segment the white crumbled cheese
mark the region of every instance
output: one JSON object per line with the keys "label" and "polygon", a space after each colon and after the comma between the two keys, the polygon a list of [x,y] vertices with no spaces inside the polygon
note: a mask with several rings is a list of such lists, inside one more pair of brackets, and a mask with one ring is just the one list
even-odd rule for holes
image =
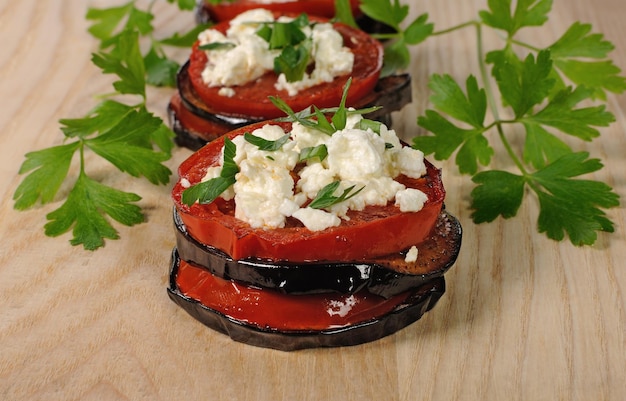
{"label": "white crumbled cheese", "polygon": [[335,173],[341,180],[356,180],[369,177],[380,177],[384,172],[384,160],[383,153],[385,150],[385,144],[381,137],[372,132],[355,129],[344,129],[333,134],[329,139],[326,145],[328,152],[328,163],[329,169]]}
{"label": "white crumbled cheese", "polygon": [[275,87],[279,90],[286,90],[290,96],[294,96],[301,90],[326,82],[332,82],[335,77],[351,73],[354,62],[354,55],[348,48],[343,46],[343,37],[329,24],[325,23],[315,25],[312,31],[312,57],[315,67],[311,74],[305,74],[302,80],[293,82],[288,82],[285,74],[280,74]]}
{"label": "white crumbled cheese", "polygon": [[191,184],[188,179],[184,178],[183,177],[180,181],[180,183],[183,188],[187,188],[191,187]]}
{"label": "white crumbled cheese", "polygon": [[[280,49],[269,50],[269,44],[255,32],[263,23],[275,21],[272,13],[264,9],[255,9],[240,14],[230,22],[230,26],[225,35],[213,29],[208,29],[200,33],[198,37],[200,45],[215,43],[227,43],[233,46],[206,50],[208,61],[202,73],[203,82],[212,87],[220,86],[230,88],[218,91],[221,96],[234,96],[234,89],[229,87],[246,84],[274,69],[274,59],[281,53]],[[348,74],[353,70],[354,56],[350,49],[343,45],[343,38],[330,23],[317,23],[312,28],[304,27],[303,32],[312,39],[311,54],[311,63],[314,67],[313,72],[305,74],[302,80],[288,83],[284,74],[279,75],[275,87],[279,90],[286,90],[291,96],[296,95],[299,91],[324,82],[332,82],[335,77]],[[280,17],[277,21],[288,21],[290,18]]]}
{"label": "white crumbled cheese", "polygon": [[337,315],[341,317],[345,317],[352,309],[356,305],[358,301],[354,295],[347,296],[343,301],[337,300],[333,300],[329,301],[327,312],[330,316]]}
{"label": "white crumbled cheese", "polygon": [[229,87],[222,87],[218,92],[219,95],[222,96],[228,97],[232,97],[235,95],[235,91],[233,88]]}
{"label": "white crumbled cheese", "polygon": [[[361,115],[351,115],[344,130],[339,131],[330,136],[294,122],[291,133],[286,133],[279,125],[265,125],[250,134],[273,142],[290,134],[289,140],[278,151],[265,151],[250,143],[241,135],[232,140],[236,147],[234,161],[239,167],[235,183],[220,196],[225,199],[235,199],[235,216],[257,228],[284,228],[287,217],[297,218],[308,230],[317,231],[340,225],[342,219],[348,219],[349,210],[361,210],[370,205],[386,205],[392,201],[403,212],[420,211],[427,200],[427,195],[416,189],[406,187],[393,179],[399,174],[415,175],[426,171],[422,153],[409,148],[402,148],[394,131],[381,126],[380,135],[368,130],[357,129]],[[314,199],[322,188],[336,181],[340,183],[334,195],[339,196],[349,187],[361,191],[346,200],[322,210],[308,207],[310,200]],[[308,160],[298,171],[298,178],[294,181],[293,170],[299,162],[299,153],[303,148],[325,144],[329,155],[321,162],[317,159]],[[219,176],[223,167],[223,149],[220,165],[208,168],[203,181]]]}
{"label": "white crumbled cheese", "polygon": [[417,261],[418,254],[418,250],[416,246],[412,246],[407,253],[405,257],[405,262],[408,263],[413,263]]}
{"label": "white crumbled cheese", "polygon": [[402,212],[414,212],[418,211],[422,209],[424,204],[428,199],[426,194],[418,189],[411,188],[407,188],[397,192],[395,195],[396,200],[395,205],[399,207]]}
{"label": "white crumbled cheese", "polygon": [[341,219],[336,215],[320,209],[315,209],[309,207],[301,208],[291,215],[303,223],[305,227],[312,231],[320,231],[330,227],[335,227],[340,225]]}
{"label": "white crumbled cheese", "polygon": [[332,183],[335,179],[333,172],[323,166],[322,163],[314,163],[302,168],[299,174],[300,178],[297,184],[297,188],[309,198],[314,199],[319,190],[320,190],[327,185]]}

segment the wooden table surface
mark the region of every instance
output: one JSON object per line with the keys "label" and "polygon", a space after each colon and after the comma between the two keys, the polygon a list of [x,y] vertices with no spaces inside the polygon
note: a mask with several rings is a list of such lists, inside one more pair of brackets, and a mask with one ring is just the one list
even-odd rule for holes
{"label": "wooden table surface", "polygon": [[[203,326],[170,301],[166,293],[169,256],[174,243],[169,185],[156,187],[143,180],[124,177],[105,164],[92,163],[93,174],[107,184],[142,194],[147,223],[130,228],[119,228],[121,238],[92,253],[69,245],[70,234],[51,239],[42,233],[46,214],[60,206],[59,202],[24,212],[14,211],[12,196],[21,179],[17,172],[26,152],[61,143],[58,119],[81,116],[97,103],[93,95],[110,92],[111,78],[102,75],[90,62],[90,53],[96,50],[96,41],[87,32],[86,5],[107,6],[121,1],[49,0],[0,1],[0,194],[0,400],[569,400],[626,400],[626,219],[623,202],[626,197],[626,96],[608,95],[608,108],[618,119],[595,142],[571,142],[603,160],[606,167],[592,177],[610,183],[622,199],[622,206],[607,211],[617,228],[614,234],[600,234],[596,246],[580,248],[548,240],[536,232],[537,202],[528,197],[516,218],[477,226],[471,223],[468,196],[473,184],[449,162],[439,162],[448,191],[447,208],[460,218],[465,230],[463,248],[455,266],[447,276],[448,290],[437,306],[420,321],[387,338],[360,346],[286,353],[239,344]],[[414,103],[395,115],[394,127],[407,138],[417,133],[415,119],[427,106],[427,75],[446,72],[459,79],[476,72],[474,36],[467,31],[431,39],[413,50]],[[523,33],[530,42],[550,44],[575,20],[590,22],[618,47],[611,54],[621,68],[626,68],[626,7],[622,0],[555,0],[549,25]],[[487,1],[413,0],[410,13],[427,12],[440,29],[474,18]],[[193,17],[160,0],[155,7],[157,32],[164,37],[193,23]],[[149,91],[149,108],[162,117],[172,89],[154,89]],[[178,148],[167,165],[173,169],[191,152]],[[169,53],[183,62],[187,51],[177,50]]]}

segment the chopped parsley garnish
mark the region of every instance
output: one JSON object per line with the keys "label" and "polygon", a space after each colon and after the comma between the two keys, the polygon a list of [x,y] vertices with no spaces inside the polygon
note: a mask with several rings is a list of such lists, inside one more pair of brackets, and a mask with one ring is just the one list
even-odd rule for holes
{"label": "chopped parsley garnish", "polygon": [[278,74],[284,73],[288,82],[294,82],[302,80],[311,58],[311,53],[312,41],[305,33],[302,28],[310,26],[309,20],[307,14],[301,14],[290,22],[279,22],[263,23],[257,32],[258,35],[268,42],[270,50],[281,50],[281,53],[274,59],[274,71]]}
{"label": "chopped parsley garnish", "polygon": [[201,204],[211,203],[232,185],[236,182],[235,176],[239,172],[239,168],[234,160],[236,153],[236,145],[229,138],[224,137],[224,159],[220,175],[204,182],[199,183],[186,189],[182,193],[182,202],[187,205],[190,206],[197,201]]}
{"label": "chopped parsley garnish", "polygon": [[282,149],[283,145],[287,143],[290,137],[288,134],[283,135],[282,137],[277,140],[268,140],[254,135],[250,133],[246,132],[244,135],[244,139],[248,142],[256,146],[261,150],[268,151],[276,151]]}
{"label": "chopped parsley garnish", "polygon": [[355,191],[354,189],[357,185],[352,185],[344,190],[341,195],[337,196],[334,195],[335,191],[339,188],[340,181],[334,181],[321,189],[313,200],[308,206],[314,209],[324,209],[347,200],[361,192],[364,188],[364,186]]}

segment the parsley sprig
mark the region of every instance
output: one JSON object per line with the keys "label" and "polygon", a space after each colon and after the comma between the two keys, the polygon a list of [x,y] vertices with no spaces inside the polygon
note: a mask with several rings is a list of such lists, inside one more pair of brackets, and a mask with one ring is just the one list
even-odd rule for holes
{"label": "parsley sprig", "polygon": [[263,23],[257,32],[258,35],[268,42],[270,50],[281,50],[280,54],[274,59],[274,71],[278,74],[284,73],[288,82],[294,82],[302,80],[311,57],[312,39],[308,37],[302,29],[310,25],[307,14],[301,14],[289,22],[279,22]]}
{"label": "parsley sprig", "polygon": [[[381,33],[371,33],[372,36],[386,42],[384,49],[384,63],[381,76],[387,76],[399,70],[407,69],[411,60],[409,47],[420,44],[433,34],[434,24],[428,21],[428,13],[423,13],[410,22],[406,22],[409,12],[409,6],[397,0],[361,0],[360,10],[366,15],[376,21],[380,22],[389,27],[391,32]],[[357,27],[356,23],[352,14],[349,0],[336,0],[336,18],[346,24]]]}
{"label": "parsley sprig", "polygon": [[[596,240],[598,231],[612,232],[615,228],[603,209],[619,206],[619,197],[607,184],[578,177],[602,169],[602,163],[585,152],[573,150],[560,136],[564,135],[589,142],[600,135],[599,128],[607,126],[615,120],[602,102],[608,92],[621,93],[626,89],[626,80],[607,55],[614,47],[599,34],[591,33],[591,25],[575,22],[553,45],[539,49],[516,38],[520,29],[545,25],[552,4],[552,0],[518,1],[513,11],[510,1],[490,0],[487,9],[479,12],[479,18],[446,30],[433,31],[432,35],[446,34],[470,27],[476,31],[482,87],[475,76],[470,75],[461,86],[449,74],[435,74],[430,77],[431,102],[434,107],[418,118],[418,125],[434,135],[414,137],[413,146],[442,160],[454,157],[460,173],[471,175],[476,186],[471,193],[472,217],[475,223],[490,222],[498,217],[509,218],[516,215],[528,188],[534,193],[539,201],[538,230],[554,240],[562,240],[567,237],[575,245],[592,245]],[[518,171],[484,170],[491,162],[495,152],[491,144],[490,133],[495,133]],[[487,27],[504,33],[504,47],[483,54],[482,32]],[[513,137],[524,135],[522,147],[515,149]],[[487,109],[491,112],[494,121],[486,121]],[[529,55],[521,58],[519,48]],[[512,118],[499,117],[506,114]]]}
{"label": "parsley sprig", "polygon": [[[31,208],[39,202],[43,204],[52,202],[65,195],[64,203],[46,216],[48,221],[43,228],[47,236],[59,236],[72,229],[73,237],[69,242],[73,245],[82,245],[85,249],[94,250],[104,245],[106,239],[118,239],[118,232],[111,224],[110,219],[124,225],[131,226],[145,221],[139,202],[142,198],[138,195],[107,186],[91,177],[88,168],[88,151],[106,160],[119,170],[135,177],[144,177],[155,185],[167,184],[172,173],[163,163],[171,157],[173,133],[162,120],[147,110],[146,85],[174,86],[178,64],[165,55],[164,46],[190,46],[203,26],[195,27],[187,34],[176,34],[164,39],[156,39],[153,35],[151,3],[147,11],[138,8],[134,0],[123,5],[104,9],[89,8],[86,18],[94,22],[88,31],[100,41],[99,50],[92,55],[92,62],[106,74],[113,74],[117,79],[113,82],[114,94],[101,97],[101,101],[82,118],[63,119],[59,120],[64,137],[64,144],[28,153],[18,173],[26,175],[14,193],[14,207],[19,210]],[[175,0],[180,9],[192,10],[195,5],[195,0]],[[149,43],[148,51],[142,55],[140,46],[146,39]],[[78,171],[76,175],[71,174],[72,163],[78,158]],[[69,189],[66,195],[59,190],[67,181]]]}
{"label": "parsley sprig", "polygon": [[228,137],[224,137],[224,158],[221,171],[219,176],[192,186],[186,189],[182,193],[182,202],[187,205],[190,206],[197,202],[201,204],[207,204],[212,202],[231,186],[236,182],[236,175],[239,171],[239,168],[234,160],[236,153],[236,145]]}
{"label": "parsley sprig", "polygon": [[333,181],[333,182],[321,188],[316,196],[308,206],[314,209],[324,209],[347,200],[353,197],[362,191],[365,187],[363,186],[355,191],[356,184],[346,188],[345,188],[339,196],[333,195],[339,187],[341,182],[339,181]]}

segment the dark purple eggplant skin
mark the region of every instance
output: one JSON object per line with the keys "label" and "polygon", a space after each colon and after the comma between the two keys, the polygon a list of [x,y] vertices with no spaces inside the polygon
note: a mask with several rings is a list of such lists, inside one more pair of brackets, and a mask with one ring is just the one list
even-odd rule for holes
{"label": "dark purple eggplant skin", "polygon": [[445,279],[440,277],[413,289],[408,299],[388,314],[357,324],[344,327],[317,331],[282,331],[270,328],[260,328],[232,318],[204,305],[198,301],[181,293],[176,282],[176,277],[180,260],[176,248],[173,249],[171,262],[169,287],[167,289],[170,299],[181,307],[191,316],[206,326],[221,333],[228,335],[234,341],[254,346],[274,349],[282,351],[292,351],[311,348],[353,346],[377,340],[392,334],[419,320],[425,313],[433,308],[445,292]]}
{"label": "dark purple eggplant skin", "polygon": [[[400,74],[386,77],[380,79],[375,88],[363,101],[361,108],[380,106],[381,108],[365,115],[366,118],[378,121],[390,127],[392,122],[391,112],[399,110],[407,104],[411,103],[412,97],[411,78],[409,74]],[[204,103],[197,94],[191,84],[188,74],[188,61],[180,69],[177,75],[177,87],[184,107],[197,116],[211,121],[222,126],[228,131],[261,121],[261,120],[240,115],[229,115],[213,113]],[[206,140],[183,128],[172,108],[168,105],[167,111],[171,128],[176,134],[175,140],[178,145],[186,147],[192,150],[196,150],[206,144]]]}
{"label": "dark purple eggplant skin", "polygon": [[279,263],[258,259],[245,259],[236,261],[220,250],[199,242],[189,234],[175,208],[173,218],[176,235],[176,245],[181,259],[201,267],[222,278],[235,280],[244,284],[264,288],[269,288],[287,294],[301,294],[330,292],[353,293],[367,287],[369,292],[387,298],[440,277],[455,263],[461,247],[462,229],[458,220],[446,212],[441,214],[429,238],[417,247],[422,258],[418,257],[419,268],[414,274],[398,271],[400,267],[405,266],[404,254],[399,253],[392,258],[382,258],[375,261],[343,262]]}

